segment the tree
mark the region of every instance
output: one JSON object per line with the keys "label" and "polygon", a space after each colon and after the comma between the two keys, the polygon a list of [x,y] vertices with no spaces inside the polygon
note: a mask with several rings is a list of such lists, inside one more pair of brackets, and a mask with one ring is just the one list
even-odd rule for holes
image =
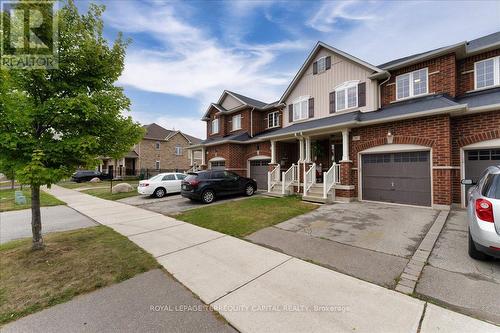
{"label": "tree", "polygon": [[29,70],[18,69],[1,72],[0,93],[0,165],[16,166],[16,177],[23,183],[30,185],[32,198],[32,213],[33,249],[43,249],[43,240],[41,234],[40,199],[40,186],[53,184],[68,176],[79,166],[96,165],[98,156],[122,157],[144,134],[140,125],[124,114],[130,108],[130,101],[125,95],[122,88],[114,85],[124,69],[125,50],[128,43],[119,35],[111,46],[103,36],[103,26],[102,15],[105,6],[90,5],[88,12],[80,15],[72,0],[68,0],[56,14],[59,30],[59,68],[54,70],[49,69]]}

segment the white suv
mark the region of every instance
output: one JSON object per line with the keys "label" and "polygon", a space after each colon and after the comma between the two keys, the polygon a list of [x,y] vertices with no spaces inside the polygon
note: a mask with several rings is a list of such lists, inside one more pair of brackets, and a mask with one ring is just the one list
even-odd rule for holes
{"label": "white suv", "polygon": [[485,170],[478,183],[474,184],[471,180],[462,180],[462,184],[467,185],[476,185],[471,187],[468,193],[468,215],[469,237],[469,255],[475,259],[484,259],[489,256],[500,258],[500,166],[491,166]]}

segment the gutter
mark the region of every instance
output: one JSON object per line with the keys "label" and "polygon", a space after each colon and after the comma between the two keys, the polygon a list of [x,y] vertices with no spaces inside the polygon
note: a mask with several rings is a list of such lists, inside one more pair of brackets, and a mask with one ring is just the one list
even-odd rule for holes
{"label": "gutter", "polygon": [[387,79],[382,82],[378,85],[378,107],[380,110],[381,106],[381,86],[390,80],[391,76],[392,75],[388,72],[387,71],[388,76]]}

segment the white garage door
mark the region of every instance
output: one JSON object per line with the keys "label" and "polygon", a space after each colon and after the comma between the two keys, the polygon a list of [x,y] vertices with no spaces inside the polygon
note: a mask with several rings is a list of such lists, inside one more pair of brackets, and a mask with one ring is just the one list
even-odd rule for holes
{"label": "white garage door", "polygon": [[250,178],[255,179],[257,183],[257,187],[260,189],[265,189],[267,188],[267,184],[268,164],[270,163],[270,159],[265,159],[267,160],[254,160],[250,161]]}

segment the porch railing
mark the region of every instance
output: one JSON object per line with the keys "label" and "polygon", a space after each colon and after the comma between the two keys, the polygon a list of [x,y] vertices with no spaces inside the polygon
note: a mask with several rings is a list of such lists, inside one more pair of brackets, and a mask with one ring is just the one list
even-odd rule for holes
{"label": "porch railing", "polygon": [[316,165],[314,162],[309,169],[305,172],[304,177],[304,196],[306,196],[308,191],[313,184],[315,183],[316,179]]}
{"label": "porch railing", "polygon": [[340,164],[337,164],[333,163],[333,164],[328,171],[324,173],[323,178],[323,198],[327,198],[328,193],[334,185],[340,183]]}
{"label": "porch railing", "polygon": [[280,165],[278,164],[273,170],[268,172],[268,192],[271,192],[274,187],[279,180],[280,176]]}
{"label": "porch railing", "polygon": [[298,174],[297,170],[297,166],[295,164],[291,164],[293,165],[286,171],[282,172],[282,194],[285,194],[287,189],[290,187],[297,178],[297,174]]}

